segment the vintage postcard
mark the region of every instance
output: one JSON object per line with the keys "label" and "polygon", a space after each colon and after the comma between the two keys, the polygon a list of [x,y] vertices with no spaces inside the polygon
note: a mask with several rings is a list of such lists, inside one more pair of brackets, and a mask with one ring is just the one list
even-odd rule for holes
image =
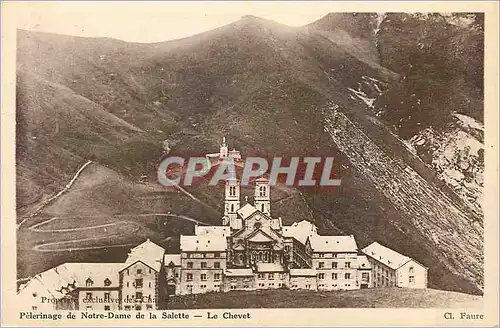
{"label": "vintage postcard", "polygon": [[498,244],[498,2],[492,2],[84,2],[3,2],[2,7],[2,324],[8,326],[434,326],[498,326]]}

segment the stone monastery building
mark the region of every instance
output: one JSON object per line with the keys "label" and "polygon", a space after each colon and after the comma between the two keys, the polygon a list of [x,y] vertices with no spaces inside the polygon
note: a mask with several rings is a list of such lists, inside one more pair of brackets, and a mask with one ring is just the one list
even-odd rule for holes
{"label": "stone monastery building", "polygon": [[[254,181],[254,203],[240,200],[240,185],[237,179],[227,180],[225,187],[224,214],[219,226],[195,226],[194,235],[180,235],[180,253],[171,254],[149,240],[131,250],[125,263],[66,263],[35,276],[19,290],[19,295],[24,298],[23,304],[38,308],[43,305],[37,303],[41,295],[47,295],[70,303],[72,308],[83,310],[97,309],[104,310],[144,310],[161,308],[162,301],[169,295],[178,295],[239,290],[276,289],[282,288],[315,290],[348,290],[364,288],[397,286],[411,288],[427,288],[427,267],[376,242],[359,251],[354,235],[328,236],[318,234],[316,225],[304,220],[285,227],[280,218],[272,217],[270,182],[263,176]],[[206,155],[211,159],[232,156],[241,161],[241,156],[237,150],[228,151],[224,139],[220,153]],[[101,298],[103,302],[84,302],[90,298]],[[65,307],[61,300],[58,306]]]}
{"label": "stone monastery building", "polygon": [[[296,222],[289,226],[283,226],[281,218],[272,217],[271,206],[271,188],[267,179],[262,176],[254,181],[254,204],[241,200],[239,180],[235,179],[226,181],[225,190],[224,213],[220,226],[196,226],[194,235],[188,236],[182,235],[180,241],[180,254],[166,254],[164,261],[168,294],[184,294],[240,290],[271,289],[282,288],[320,290],[346,290],[363,288],[393,286],[423,288],[427,287],[427,268],[415,261],[377,243],[373,243],[362,251],[358,250],[354,236],[323,236],[318,234],[316,225],[308,221]],[[237,161],[241,161],[241,154],[235,150],[229,151],[224,137],[219,153],[207,154],[210,159],[232,157]]]}

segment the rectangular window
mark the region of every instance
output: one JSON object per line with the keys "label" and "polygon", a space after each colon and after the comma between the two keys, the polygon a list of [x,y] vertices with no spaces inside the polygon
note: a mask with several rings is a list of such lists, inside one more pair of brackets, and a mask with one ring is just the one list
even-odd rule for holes
{"label": "rectangular window", "polygon": [[326,263],[322,262],[319,262],[319,268],[324,268],[324,264]]}
{"label": "rectangular window", "polygon": [[135,288],[142,288],[143,286],[143,279],[141,278],[139,279],[135,279]]}
{"label": "rectangular window", "polygon": [[188,269],[192,269],[193,267],[193,262],[187,262],[187,267]]}
{"label": "rectangular window", "polygon": [[268,278],[271,280],[275,279],[274,278],[274,273],[269,273]]}
{"label": "rectangular window", "polygon": [[207,275],[205,274],[201,274],[201,279],[202,281],[206,281],[207,279]]}
{"label": "rectangular window", "polygon": [[142,274],[142,269],[137,269],[137,274]]}
{"label": "rectangular window", "polygon": [[369,280],[369,273],[365,273],[367,272],[363,273],[362,274],[362,279],[368,282]]}
{"label": "rectangular window", "polygon": [[220,274],[219,273],[215,273],[214,276],[214,280],[220,280]]}
{"label": "rectangular window", "polygon": [[259,279],[264,279],[264,277],[265,277],[263,273],[259,273],[258,276]]}
{"label": "rectangular window", "polygon": [[219,269],[220,267],[220,262],[214,262],[214,267],[215,269]]}
{"label": "rectangular window", "polygon": [[221,256],[222,255],[218,252],[214,253],[214,255],[215,258],[220,258]]}
{"label": "rectangular window", "polygon": [[187,273],[187,277],[186,275],[187,281],[192,281],[193,279],[193,274],[191,273]]}
{"label": "rectangular window", "polygon": [[151,282],[149,282],[148,285],[148,287],[152,288],[151,287]]}
{"label": "rectangular window", "polygon": [[349,273],[345,273],[345,279],[351,279],[351,274]]}
{"label": "rectangular window", "polygon": [[149,268],[149,274],[153,273],[152,272],[151,268]]}
{"label": "rectangular window", "polygon": [[414,283],[415,281],[415,276],[409,276],[409,281],[410,283]]}
{"label": "rectangular window", "polygon": [[333,269],[337,269],[338,265],[338,263],[336,262],[332,262],[332,267]]}
{"label": "rectangular window", "polygon": [[203,269],[207,268],[207,262],[201,262],[201,268]]}
{"label": "rectangular window", "polygon": [[285,277],[284,273],[280,273],[280,278],[282,281]]}
{"label": "rectangular window", "polygon": [[337,280],[338,278],[338,274],[336,273],[332,273],[332,278],[333,280]]}
{"label": "rectangular window", "polygon": [[321,279],[325,279],[325,274],[324,273],[320,273],[319,275],[318,273],[318,278]]}
{"label": "rectangular window", "polygon": [[319,257],[322,258],[324,257],[324,254],[323,253],[319,253]]}
{"label": "rectangular window", "polygon": [[129,282],[127,282],[126,286],[129,287]]}
{"label": "rectangular window", "polygon": [[350,262],[345,262],[345,268],[350,268]]}

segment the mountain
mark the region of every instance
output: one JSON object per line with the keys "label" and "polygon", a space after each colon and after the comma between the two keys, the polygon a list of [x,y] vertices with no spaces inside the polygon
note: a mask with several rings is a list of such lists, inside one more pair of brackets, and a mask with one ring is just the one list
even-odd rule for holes
{"label": "mountain", "polygon": [[[412,257],[430,268],[429,286],[478,294],[483,284],[482,213],[477,200],[482,189],[479,145],[468,151],[459,145],[462,131],[472,138],[481,138],[481,132],[475,124],[482,116],[481,84],[468,78],[481,75],[480,60],[471,55],[461,62],[457,59],[446,80],[425,70],[431,64],[447,72],[450,68],[429,55],[416,58],[405,54],[414,53],[415,41],[407,35],[409,28],[426,36],[425,46],[433,50],[432,36],[453,26],[455,38],[448,39],[450,44],[438,49],[444,53],[467,49],[467,44],[481,37],[481,31],[469,26],[459,27],[448,22],[435,24],[427,17],[350,14],[330,14],[307,26],[294,28],[249,15],[229,25],[184,39],[152,44],[129,43],[105,38],[86,38],[22,31],[18,31],[17,98],[17,202],[19,229],[19,276],[23,277],[75,256],[71,251],[39,252],[40,244],[72,242],[82,259],[104,258],[105,247],[122,245],[139,236],[148,236],[170,248],[175,248],[176,232],[191,229],[194,221],[183,221],[171,227],[158,216],[147,220],[139,215],[170,212],[208,223],[218,223],[222,214],[222,190],[202,184],[179,190],[162,190],[155,182],[155,168],[162,156],[206,153],[215,151],[223,134],[243,155],[335,156],[335,173],[342,178],[342,185],[330,193],[279,186],[273,188],[273,215],[282,216],[285,223],[309,218],[325,233],[354,234],[361,248],[375,240]],[[32,227],[55,217],[50,223],[66,222],[72,226],[98,230],[100,237],[76,242],[69,231],[41,232]],[[453,102],[470,99],[472,106],[442,108],[436,97],[422,98],[435,84],[448,91]],[[140,233],[120,231],[121,237],[96,227],[119,220],[120,215],[129,215]],[[64,187],[87,160],[94,161],[72,187],[33,216],[34,211]],[[447,176],[457,176],[452,167],[464,174],[459,191]],[[425,109],[417,109],[404,102],[415,97],[425,104]],[[438,127],[427,117],[438,114],[445,118]],[[448,81],[460,80],[460,90],[455,92]],[[405,115],[412,115],[412,119],[396,125]],[[422,67],[417,70],[407,69],[408,65]],[[398,58],[391,49],[401,49]],[[460,126],[465,120],[473,127]]]}

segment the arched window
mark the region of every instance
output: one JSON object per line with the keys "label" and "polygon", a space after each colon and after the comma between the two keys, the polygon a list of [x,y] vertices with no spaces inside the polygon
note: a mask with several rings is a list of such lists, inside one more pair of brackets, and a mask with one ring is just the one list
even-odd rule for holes
{"label": "arched window", "polygon": [[259,190],[260,196],[265,196],[266,194],[266,187],[264,186],[260,186]]}
{"label": "arched window", "polygon": [[234,212],[234,204],[231,204],[231,212]]}
{"label": "arched window", "polygon": [[414,273],[414,267],[413,266],[409,268],[409,273],[412,274]]}
{"label": "arched window", "polygon": [[261,211],[264,212],[265,210],[265,205],[263,204],[261,204]]}

